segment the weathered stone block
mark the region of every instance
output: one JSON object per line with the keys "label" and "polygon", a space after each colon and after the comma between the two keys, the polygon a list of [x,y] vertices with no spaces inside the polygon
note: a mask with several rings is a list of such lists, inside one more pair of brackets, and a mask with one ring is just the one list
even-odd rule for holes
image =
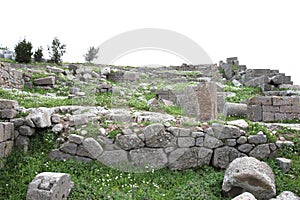
{"label": "weathered stone block", "polygon": [[101,145],[93,138],[86,138],[83,142],[83,146],[88,152],[91,156],[91,158],[96,159],[103,153],[103,149]]}
{"label": "weathered stone block", "polygon": [[275,113],[269,112],[263,112],[263,120],[264,122],[273,121],[275,120]]}
{"label": "weathered stone block", "polygon": [[163,125],[159,124],[154,124],[147,126],[143,131],[145,138],[145,142],[147,147],[164,147],[174,141],[174,137],[171,133],[165,132],[165,128]]}
{"label": "weathered stone block", "polygon": [[0,99],[0,110],[9,109],[18,109],[19,106],[17,101],[14,100]]}
{"label": "weathered stone block", "polygon": [[131,171],[131,169],[126,166],[129,162],[128,159],[128,155],[127,151],[123,150],[115,150],[111,151],[105,151],[99,156],[97,160],[106,165],[107,166],[111,167],[115,167],[122,170],[127,171]]}
{"label": "weathered stone block", "polygon": [[204,147],[212,149],[219,147],[224,145],[222,141],[214,137],[207,135],[205,135],[204,142]]}
{"label": "weathered stone block", "polygon": [[14,118],[17,114],[18,112],[16,110],[10,109],[3,109],[5,110],[0,110],[0,118],[6,119],[10,119]]}
{"label": "weathered stone block", "polygon": [[26,136],[30,136],[34,134],[35,133],[35,129],[28,126],[21,126],[19,129],[19,133],[22,135]]}
{"label": "weathered stone block", "polygon": [[55,78],[54,76],[50,76],[48,77],[35,79],[34,82],[34,84],[38,86],[53,85],[55,84]]}
{"label": "weathered stone block", "polygon": [[176,140],[178,141],[178,146],[183,148],[186,147],[190,147],[195,146],[195,138],[191,137],[180,137]]}
{"label": "weathered stone block", "polygon": [[263,159],[268,158],[271,152],[270,151],[269,144],[263,144],[256,146],[249,154],[249,156],[251,156],[259,159]]}
{"label": "weathered stone block", "polygon": [[88,123],[88,115],[86,114],[78,114],[76,115],[72,115],[69,119],[69,125],[72,126],[83,125]]}
{"label": "weathered stone block", "polygon": [[77,151],[77,144],[68,142],[65,142],[65,144],[64,142],[60,148],[60,152],[61,151],[65,153],[72,154],[70,155],[75,155]]}
{"label": "weathered stone block", "polygon": [[258,105],[248,105],[247,107],[247,111],[248,119],[252,121],[262,121],[263,117],[262,116],[262,106]]}
{"label": "weathered stone block", "polygon": [[264,112],[279,112],[280,108],[279,110],[279,106],[262,106],[263,113]]}
{"label": "weathered stone block", "polygon": [[159,148],[141,148],[139,149],[135,149],[130,151],[129,154],[131,159],[131,163],[136,169],[137,170],[147,171],[153,169],[157,169],[165,167],[168,161],[167,155],[164,153],[163,149]]}
{"label": "weathered stone block", "polygon": [[224,112],[222,113],[226,116],[234,116],[243,117],[247,116],[247,104],[237,103],[232,103],[226,102],[224,108]]}
{"label": "weathered stone block", "polygon": [[248,142],[251,144],[263,144],[267,142],[267,138],[266,135],[258,133],[259,134],[253,135],[249,135],[248,138]]}
{"label": "weathered stone block", "polygon": [[212,127],[214,134],[214,136],[218,139],[233,139],[237,138],[241,136],[241,132],[240,129],[235,126],[229,125],[218,124],[214,123],[213,125],[212,123]]}
{"label": "weathered stone block", "polygon": [[289,97],[285,97],[275,96],[273,98],[273,105],[283,106],[286,105],[292,105],[293,103],[293,98]]}
{"label": "weathered stone block", "polygon": [[74,184],[75,183],[71,182],[71,178],[69,174],[62,173],[44,172],[39,174],[38,174],[29,185],[26,197],[26,200],[35,200],[39,199],[48,200],[66,200],[69,195]]}
{"label": "weathered stone block", "polygon": [[290,113],[295,112],[293,110],[293,106],[280,106],[280,112],[283,113]]}
{"label": "weathered stone block", "polygon": [[282,171],[286,173],[287,172],[290,170],[291,165],[291,161],[290,159],[282,158],[276,158],[276,160],[278,164]]}
{"label": "weathered stone block", "polygon": [[84,137],[76,134],[71,134],[68,136],[68,140],[70,143],[81,144],[82,144],[82,143],[84,139]]}
{"label": "weathered stone block", "polygon": [[227,167],[233,160],[239,157],[245,156],[246,155],[239,152],[239,151],[232,147],[224,146],[225,147],[218,148],[214,150],[214,153],[212,163],[213,166],[219,168],[223,168],[223,169]]}
{"label": "weathered stone block", "polygon": [[8,141],[0,143],[0,159],[8,156],[12,150],[13,145],[13,141]]}
{"label": "weathered stone block", "polygon": [[135,134],[130,134],[128,135],[119,135],[116,137],[115,144],[116,144],[121,147],[121,148],[125,150],[129,150],[143,147],[145,146],[144,142]]}
{"label": "weathered stone block", "polygon": [[198,165],[198,154],[199,148],[193,147],[195,148],[179,148],[174,151],[170,153],[169,158],[169,162],[168,167],[173,170],[177,170],[195,167]]}

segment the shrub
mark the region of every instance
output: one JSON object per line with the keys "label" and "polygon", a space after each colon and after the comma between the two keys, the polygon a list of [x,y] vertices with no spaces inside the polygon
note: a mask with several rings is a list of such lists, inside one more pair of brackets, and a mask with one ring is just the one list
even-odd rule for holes
{"label": "shrub", "polygon": [[16,59],[17,62],[24,63],[30,63],[32,54],[31,49],[32,51],[32,46],[31,42],[25,40],[27,39],[24,39],[18,43],[15,47]]}
{"label": "shrub", "polygon": [[87,50],[89,51],[84,55],[86,61],[90,63],[91,61],[99,57],[97,55],[99,51],[99,48],[91,47]]}
{"label": "shrub", "polygon": [[48,50],[51,57],[51,62],[58,64],[62,62],[62,59],[61,58],[66,51],[66,46],[65,44],[61,44],[61,43],[57,37],[55,37],[52,42],[51,48],[50,46],[48,46]]}
{"label": "shrub", "polygon": [[42,50],[43,52],[43,48],[41,47],[40,47],[35,51],[34,56],[35,63],[36,62],[42,62],[43,54]]}

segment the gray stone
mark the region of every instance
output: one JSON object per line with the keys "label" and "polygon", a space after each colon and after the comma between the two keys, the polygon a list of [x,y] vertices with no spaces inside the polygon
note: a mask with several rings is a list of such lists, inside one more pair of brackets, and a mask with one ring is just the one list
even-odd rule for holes
{"label": "gray stone", "polygon": [[247,129],[249,125],[248,124],[244,119],[240,119],[238,120],[228,121],[227,124],[230,125],[236,126],[240,128],[245,130],[246,129]]}
{"label": "gray stone", "polygon": [[9,121],[13,123],[15,128],[19,128],[20,126],[24,125],[24,119],[22,118],[16,118],[12,119]]}
{"label": "gray stone", "polygon": [[195,148],[179,148],[170,153],[169,158],[169,163],[168,167],[173,170],[178,170],[195,167],[198,166],[198,148],[194,147]]}
{"label": "gray stone", "polygon": [[237,149],[241,152],[244,153],[248,153],[253,149],[254,145],[248,144],[241,144],[243,145],[239,145]]}
{"label": "gray stone", "polygon": [[247,137],[246,136],[242,136],[237,139],[237,144],[243,144],[247,143]]}
{"label": "gray stone", "polygon": [[102,146],[93,138],[89,137],[91,138],[86,138],[83,142],[83,146],[91,156],[91,158],[96,159],[102,154],[103,150]]}
{"label": "gray stone", "polygon": [[43,128],[50,127],[51,125],[51,114],[53,113],[53,109],[45,108],[39,108],[31,110],[30,114],[26,117],[26,119],[33,122],[35,126],[35,127],[39,128]]}
{"label": "gray stone", "polygon": [[6,141],[8,140],[12,140],[14,137],[14,127],[13,123],[7,122],[0,122],[0,142]]}
{"label": "gray stone", "polygon": [[71,134],[68,136],[68,140],[70,143],[81,144],[82,144],[82,143],[84,139],[84,137],[76,134]]}
{"label": "gray stone", "polygon": [[75,155],[77,151],[77,144],[68,142],[65,143],[64,142],[60,148],[60,152],[61,151],[65,153],[72,154],[70,155]]}
{"label": "gray stone", "polygon": [[77,149],[76,155],[77,155],[81,157],[85,157],[92,158],[92,157],[89,153],[83,146],[84,145],[79,145],[78,144]]}
{"label": "gray stone", "polygon": [[9,109],[18,109],[19,107],[18,102],[14,100],[0,99],[0,110]]}
{"label": "gray stone", "polygon": [[0,110],[0,118],[6,119],[10,119],[14,118],[17,114],[18,112],[16,110],[10,109],[3,109],[5,110]]}
{"label": "gray stone", "polygon": [[34,134],[35,133],[35,129],[28,126],[21,126],[19,129],[19,133],[22,135],[26,136],[30,136]]}
{"label": "gray stone", "polygon": [[251,144],[263,144],[267,142],[267,138],[266,135],[265,135],[261,132],[256,135],[249,135],[248,138],[248,142]]}
{"label": "gray stone", "polygon": [[50,76],[48,77],[35,79],[33,83],[35,84],[33,85],[41,86],[50,85],[54,85],[55,83],[55,78],[54,76]]}
{"label": "gray stone", "polygon": [[26,136],[19,135],[16,139],[15,142],[16,147],[25,153],[27,153],[28,149],[29,142],[29,138]]}
{"label": "gray stone", "polygon": [[222,141],[218,139],[208,135],[205,135],[204,140],[204,147],[206,147],[212,149],[217,148],[224,145]]}
{"label": "gray stone", "polygon": [[275,180],[274,175],[271,168],[267,164],[256,159],[251,157],[244,157],[242,158],[238,158],[231,162],[227,169],[226,169],[222,186],[222,189],[224,193],[231,197],[241,194],[246,191],[247,191],[254,195],[258,200],[269,199],[275,196],[276,194],[275,184]]}
{"label": "gray stone", "polygon": [[198,153],[198,166],[207,165],[209,165],[213,154],[213,150],[206,148],[202,147],[197,150],[199,150]]}
{"label": "gray stone", "polygon": [[291,161],[290,159],[282,158],[276,158],[276,160],[279,166],[283,172],[287,173],[290,169],[291,165]]}
{"label": "gray stone", "polygon": [[13,143],[14,145],[13,141],[8,141],[0,143],[0,159],[3,158],[7,157],[11,152],[13,147]]}
{"label": "gray stone", "polygon": [[86,114],[76,114],[78,115],[74,115],[70,116],[69,120],[69,124],[70,126],[74,126],[83,125],[88,123],[88,115]]}
{"label": "gray stone", "polygon": [[110,113],[107,114],[106,117],[108,120],[112,120],[116,122],[130,122],[131,120],[131,115],[129,111],[128,110],[120,109],[112,109],[111,108]]}
{"label": "gray stone", "polygon": [[51,119],[52,123],[56,124],[60,123],[60,116],[57,114],[55,114],[51,116]]}
{"label": "gray stone", "polygon": [[121,148],[125,150],[129,150],[143,147],[145,146],[144,142],[135,134],[129,134],[127,135],[119,135],[116,137],[115,144],[116,144],[121,147]]}
{"label": "gray stone", "polygon": [[241,194],[232,199],[233,200],[257,200],[252,194],[248,192],[245,192]]}
{"label": "gray stone", "polygon": [[262,115],[262,119],[264,122],[268,122],[276,120],[275,119],[275,113],[271,112],[263,112]]}
{"label": "gray stone", "polygon": [[[192,132],[192,135],[191,136],[195,138],[204,137],[205,135],[205,133],[203,132]],[[200,126],[199,128],[201,128]]]}
{"label": "gray stone", "polygon": [[280,148],[283,146],[293,147],[294,145],[295,144],[291,141],[276,141],[276,145],[279,149]]}
{"label": "gray stone", "polygon": [[233,77],[234,73],[233,69],[231,64],[223,64],[222,67],[224,70],[225,75],[228,80],[229,80]]}
{"label": "gray stone", "polygon": [[204,145],[204,137],[198,137],[200,138],[196,138],[196,146],[201,147],[205,146]]}
{"label": "gray stone", "polygon": [[241,157],[245,155],[239,152],[239,151],[232,147],[224,146],[225,147],[218,148],[214,150],[213,160],[212,161],[212,165],[217,168],[221,168],[225,169],[229,164],[231,162],[235,159],[239,157]]}
{"label": "gray stone", "polygon": [[293,192],[287,191],[285,191],[283,192],[275,198],[269,199],[272,200],[300,200],[300,197],[299,197],[295,194]]}
{"label": "gray stone", "polygon": [[105,151],[99,156],[97,160],[106,165],[106,166],[113,167],[127,171],[131,171],[127,169],[126,168],[129,161],[128,160],[128,155],[127,151],[121,150],[114,150],[112,151]]}
{"label": "gray stone", "polygon": [[191,137],[180,137],[176,140],[178,140],[178,146],[183,148],[186,147],[190,147],[195,146],[195,138]]}
{"label": "gray stone", "polygon": [[237,103],[232,103],[226,102],[224,108],[224,112],[222,113],[226,116],[230,116],[245,117],[247,116],[247,104]]}
{"label": "gray stone", "polygon": [[165,129],[163,125],[159,124],[154,124],[147,126],[143,131],[145,138],[145,142],[147,147],[164,147],[169,144],[174,140],[174,136],[171,134],[167,132],[165,132]]}
{"label": "gray stone", "polygon": [[39,199],[48,200],[67,200],[68,197],[74,184],[71,180],[71,175],[64,173],[44,172],[39,174],[32,180],[33,181],[29,184],[27,192],[26,199],[27,200],[35,200]]}
{"label": "gray stone", "polygon": [[157,169],[165,167],[168,161],[167,155],[164,153],[163,149],[159,148],[142,148],[140,149],[136,149],[132,150],[129,152],[131,160],[132,165],[134,166],[135,170],[147,171],[153,169]]}
{"label": "gray stone", "polygon": [[63,128],[63,125],[61,124],[55,124],[52,129],[53,132],[56,133],[62,132]]}
{"label": "gray stone", "polygon": [[232,146],[233,148],[236,144],[236,139],[226,139],[225,142],[226,147],[227,146]]}
{"label": "gray stone", "polygon": [[234,126],[229,125],[217,124],[212,124],[212,128],[214,133],[214,136],[219,139],[234,139],[240,137],[241,135],[240,129]]}
{"label": "gray stone", "polygon": [[218,113],[222,113],[224,112],[224,108],[226,101],[226,93],[222,92],[217,92],[217,111]]}
{"label": "gray stone", "polygon": [[62,161],[69,160],[73,159],[73,156],[69,154],[63,152],[57,149],[56,150],[52,150],[49,155],[49,158],[52,160]]}
{"label": "gray stone", "polygon": [[239,87],[243,86],[240,82],[235,79],[233,80],[232,81],[232,82],[235,87]]}
{"label": "gray stone", "polygon": [[74,159],[78,161],[85,162],[91,162],[94,161],[90,158],[78,156],[75,156]]}
{"label": "gray stone", "polygon": [[262,144],[257,146],[249,153],[249,157],[250,156],[260,159],[263,159],[268,158],[271,152],[270,151],[269,145],[267,144]]}
{"label": "gray stone", "polygon": [[262,121],[262,106],[260,105],[248,105],[247,108],[247,116],[249,120],[254,121]]}

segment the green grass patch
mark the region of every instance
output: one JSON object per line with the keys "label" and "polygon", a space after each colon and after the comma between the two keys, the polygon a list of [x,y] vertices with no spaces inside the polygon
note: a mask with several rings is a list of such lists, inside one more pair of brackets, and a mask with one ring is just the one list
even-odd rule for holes
{"label": "green grass patch", "polygon": [[5,167],[0,170],[0,195],[2,199],[10,200],[21,199],[25,199],[28,185],[38,173],[49,171],[54,172],[69,173],[75,185],[68,199],[122,199],[126,200],[137,199],[211,199],[222,199],[221,194],[221,187],[224,175],[224,171],[220,171],[207,166],[191,170],[177,171],[171,171],[167,169],[162,169],[146,173],[128,173],[116,170],[117,169],[107,167],[97,162],[85,163],[73,161],[51,161],[48,157],[48,153],[54,146],[55,135],[49,132],[34,136],[31,140],[28,153],[24,154],[19,151],[15,151],[9,156]]}
{"label": "green grass patch", "polygon": [[247,131],[247,135],[255,135],[259,132],[261,131],[267,136],[268,142],[273,143],[277,141],[277,136],[272,134],[270,130],[266,129],[268,128],[264,126],[259,124],[260,123],[250,122],[252,121],[247,121],[249,126]]}
{"label": "green grass patch", "polygon": [[259,96],[263,95],[261,88],[257,87],[247,87],[245,86],[241,87],[237,87],[233,86],[231,82],[227,85],[225,85],[224,90],[224,92],[232,92],[236,94],[236,96],[232,97],[227,97],[226,100],[227,102],[238,103],[243,102],[250,98],[255,96]]}

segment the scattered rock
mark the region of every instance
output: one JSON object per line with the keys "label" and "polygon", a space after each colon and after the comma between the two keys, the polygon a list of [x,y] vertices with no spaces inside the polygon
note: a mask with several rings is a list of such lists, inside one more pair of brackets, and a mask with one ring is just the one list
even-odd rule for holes
{"label": "scattered rock", "polygon": [[293,192],[287,191],[285,191],[283,192],[275,198],[269,199],[272,200],[300,200],[300,197],[299,197],[295,194]]}
{"label": "scattered rock", "polygon": [[287,172],[290,170],[291,165],[291,161],[290,159],[282,158],[276,158],[276,160],[278,164],[282,171],[286,173]]}
{"label": "scattered rock", "polygon": [[245,192],[241,194],[232,199],[233,200],[257,200],[252,194],[248,192]]}
{"label": "scattered rock", "polygon": [[91,156],[94,159],[96,159],[102,154],[103,150],[102,146],[93,138],[89,137],[91,138],[86,138],[83,142],[83,146]]}
{"label": "scattered rock", "polygon": [[50,76],[48,77],[35,79],[33,83],[35,83],[33,84],[39,86],[54,85],[55,83],[55,78],[54,76]]}

